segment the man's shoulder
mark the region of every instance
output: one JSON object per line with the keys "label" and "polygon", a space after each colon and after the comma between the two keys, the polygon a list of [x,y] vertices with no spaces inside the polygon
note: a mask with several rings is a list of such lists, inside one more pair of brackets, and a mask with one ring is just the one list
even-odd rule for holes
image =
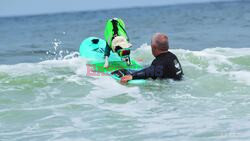
{"label": "man's shoulder", "polygon": [[175,59],[176,58],[177,58],[176,54],[173,53],[169,51],[167,52],[167,56],[169,56]]}
{"label": "man's shoulder", "polygon": [[173,52],[169,51],[166,53],[170,55],[176,56]]}
{"label": "man's shoulder", "polygon": [[160,59],[161,58],[173,58],[174,57],[175,59],[176,55],[175,54],[169,51],[164,53],[163,53],[158,56],[160,57],[156,57]]}

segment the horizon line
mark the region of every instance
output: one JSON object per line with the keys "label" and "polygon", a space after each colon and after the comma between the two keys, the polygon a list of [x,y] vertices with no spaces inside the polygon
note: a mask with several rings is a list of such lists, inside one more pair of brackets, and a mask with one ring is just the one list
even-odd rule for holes
{"label": "horizon line", "polygon": [[[139,5],[123,7],[107,8],[96,9],[82,10],[69,11],[55,12],[43,13],[29,14],[25,14],[17,15],[19,14],[14,15],[10,15],[2,16],[0,14],[0,19],[3,18],[9,18],[26,17],[41,16],[52,15],[69,14],[79,13],[84,12],[92,12],[107,11],[118,10],[116,9],[124,10],[128,9],[143,8],[153,8],[162,7],[184,5],[195,5],[200,4],[217,3],[224,3],[233,2],[237,2],[237,0],[219,0],[217,1],[196,2],[192,2],[182,3],[169,4],[157,5],[139,6]],[[243,2],[246,0],[238,0]]]}

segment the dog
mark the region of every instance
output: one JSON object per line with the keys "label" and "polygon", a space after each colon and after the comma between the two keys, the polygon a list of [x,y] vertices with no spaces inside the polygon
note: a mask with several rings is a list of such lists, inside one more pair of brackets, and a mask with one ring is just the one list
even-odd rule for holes
{"label": "dog", "polygon": [[107,68],[109,67],[109,61],[108,61],[110,54],[111,51],[118,54],[121,58],[121,60],[127,63],[127,65],[131,65],[130,56],[130,50],[132,46],[133,45],[129,42],[129,38],[128,35],[126,31],[125,25],[122,19],[114,18],[113,19],[109,19],[106,24],[104,35],[107,44],[106,46],[104,56],[105,60],[104,67]]}

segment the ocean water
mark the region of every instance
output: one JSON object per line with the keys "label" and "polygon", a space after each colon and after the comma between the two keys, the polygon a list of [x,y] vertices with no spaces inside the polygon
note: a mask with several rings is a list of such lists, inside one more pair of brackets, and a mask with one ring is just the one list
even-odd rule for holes
{"label": "ocean water", "polygon": [[[250,141],[250,41],[250,1],[236,1],[234,2],[225,2],[179,5],[156,7],[121,9],[99,11],[19,17],[0,18],[0,141],[105,141],[164,141],[168,140],[175,141],[219,141],[223,140],[230,141]],[[133,46],[132,57],[145,66],[149,65],[153,59],[149,45],[152,34],[156,32],[167,33],[170,39],[171,51],[177,55],[183,67],[185,77],[183,81],[177,82],[169,80],[148,80],[146,84],[134,85],[122,85],[108,76],[98,76],[88,75],[87,61],[79,57],[78,49],[81,42],[85,37],[94,36],[103,37],[103,32],[106,20],[112,17],[121,17],[125,21]]]}

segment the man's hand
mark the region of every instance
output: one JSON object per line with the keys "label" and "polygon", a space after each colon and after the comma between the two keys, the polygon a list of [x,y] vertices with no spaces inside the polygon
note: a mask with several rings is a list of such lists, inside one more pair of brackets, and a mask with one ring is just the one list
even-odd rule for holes
{"label": "man's hand", "polygon": [[122,84],[126,84],[128,81],[133,79],[133,76],[131,75],[126,75],[121,78],[121,82]]}

